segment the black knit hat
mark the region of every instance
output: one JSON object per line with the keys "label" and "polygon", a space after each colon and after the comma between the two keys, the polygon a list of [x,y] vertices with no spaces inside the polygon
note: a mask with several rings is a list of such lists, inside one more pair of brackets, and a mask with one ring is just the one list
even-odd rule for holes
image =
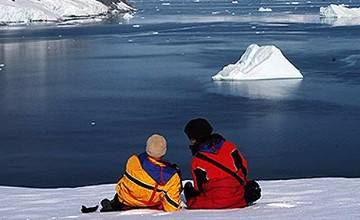
{"label": "black knit hat", "polygon": [[187,123],[184,129],[184,131],[187,135],[189,139],[193,139],[198,140],[205,138],[211,135],[213,131],[213,129],[210,124],[206,119],[200,118],[195,118],[197,119],[193,119]]}

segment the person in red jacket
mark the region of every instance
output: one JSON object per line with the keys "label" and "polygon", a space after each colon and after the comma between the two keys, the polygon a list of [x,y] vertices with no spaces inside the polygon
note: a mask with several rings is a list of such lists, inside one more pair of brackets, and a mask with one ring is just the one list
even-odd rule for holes
{"label": "person in red jacket", "polygon": [[191,143],[190,148],[193,156],[191,164],[191,171],[194,185],[189,182],[185,184],[184,192],[188,209],[215,209],[238,208],[246,207],[248,203],[245,198],[245,186],[248,180],[247,176],[248,168],[247,161],[237,148],[235,144],[226,140],[219,134],[213,133],[213,129],[207,120],[200,118],[189,121],[185,127],[184,131],[188,137]]}

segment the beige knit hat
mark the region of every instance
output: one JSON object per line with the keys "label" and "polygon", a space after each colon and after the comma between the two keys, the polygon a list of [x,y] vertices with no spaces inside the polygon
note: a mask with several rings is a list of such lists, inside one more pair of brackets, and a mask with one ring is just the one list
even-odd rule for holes
{"label": "beige knit hat", "polygon": [[146,145],[146,153],[150,156],[156,158],[160,158],[166,154],[167,147],[167,143],[165,138],[162,136],[158,134],[154,134],[148,138]]}

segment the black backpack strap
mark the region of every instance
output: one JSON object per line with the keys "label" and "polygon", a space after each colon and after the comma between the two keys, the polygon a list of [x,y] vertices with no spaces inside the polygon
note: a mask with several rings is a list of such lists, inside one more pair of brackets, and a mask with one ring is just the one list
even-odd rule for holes
{"label": "black backpack strap", "polygon": [[210,163],[222,170],[224,171],[235,178],[241,185],[245,185],[245,181],[239,177],[236,173],[220,163],[214,160],[199,152],[194,156],[200,159]]}

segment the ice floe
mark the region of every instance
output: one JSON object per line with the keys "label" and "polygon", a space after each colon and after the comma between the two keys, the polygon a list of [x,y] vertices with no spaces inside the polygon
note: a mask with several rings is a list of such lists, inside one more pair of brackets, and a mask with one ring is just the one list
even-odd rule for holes
{"label": "ice floe", "polygon": [[286,58],[282,53],[279,48],[273,45],[261,46],[256,45],[258,44],[252,44],[247,48],[245,52],[241,57],[239,61],[234,64],[230,64],[224,67],[222,70],[212,77],[213,80],[254,80],[277,79],[299,79],[303,78],[303,77],[299,70],[292,64]]}
{"label": "ice floe", "polygon": [[260,12],[270,12],[273,10],[271,8],[267,8],[261,7],[257,10]]}
{"label": "ice floe", "polygon": [[123,17],[125,20],[129,20],[133,18],[135,16],[131,13],[125,13],[123,16]]}
{"label": "ice floe", "polygon": [[320,15],[321,17],[334,18],[347,18],[360,17],[360,8],[349,8],[345,5],[338,5],[332,4],[326,7],[320,7]]}

